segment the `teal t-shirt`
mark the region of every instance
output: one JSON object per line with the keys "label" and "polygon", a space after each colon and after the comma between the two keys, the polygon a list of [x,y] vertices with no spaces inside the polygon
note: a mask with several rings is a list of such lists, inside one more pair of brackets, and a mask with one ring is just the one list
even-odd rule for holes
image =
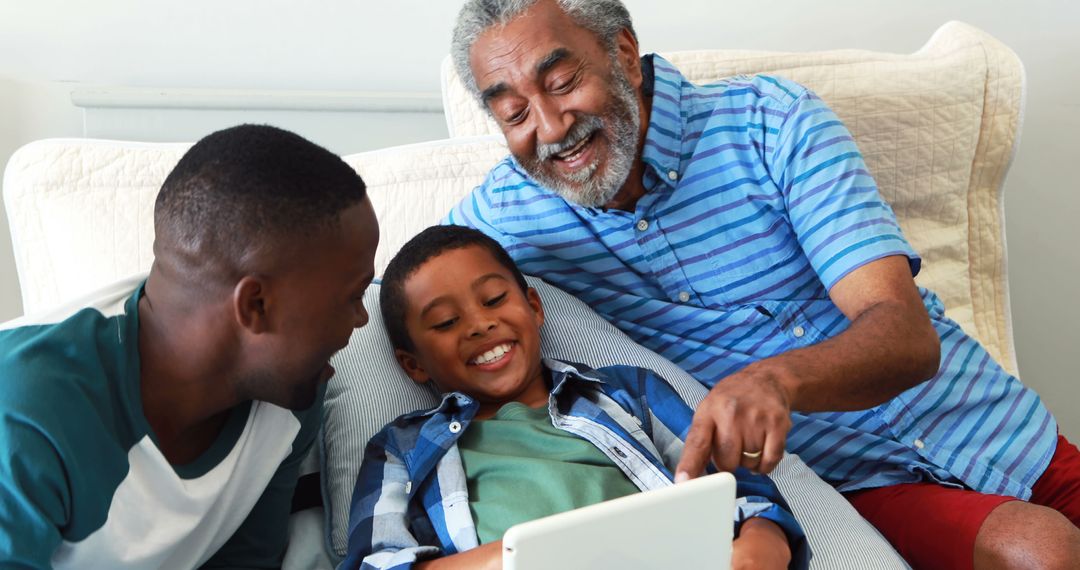
{"label": "teal t-shirt", "polygon": [[188,465],[171,466],[162,454],[142,408],[138,332],[138,307],[143,281],[141,277],[119,283],[51,314],[0,324],[0,555],[0,565],[33,568],[112,568],[279,567],[285,545],[290,504],[302,457],[313,442],[321,421],[321,397],[309,410],[294,412],[260,401],[237,407],[212,446]]}
{"label": "teal t-shirt", "polygon": [[531,408],[523,404],[512,402],[505,405],[490,419],[474,421],[457,442],[466,476],[471,510],[481,545],[501,539],[506,530],[516,524],[638,492],[637,488],[614,463],[590,442],[553,426],[546,406]]}

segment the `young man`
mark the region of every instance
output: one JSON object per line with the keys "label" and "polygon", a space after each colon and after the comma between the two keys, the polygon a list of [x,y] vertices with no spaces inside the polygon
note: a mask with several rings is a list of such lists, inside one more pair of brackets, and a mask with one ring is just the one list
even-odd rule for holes
{"label": "young man", "polygon": [[0,566],[27,568],[107,568],[280,567],[284,550],[287,519],[300,463],[320,426],[323,387],[333,373],[327,361],[368,318],[360,299],[371,280],[379,230],[361,178],[338,157],[292,133],[265,126],[240,126],[211,134],[190,148],[166,179],[155,203],[155,260],[148,277],[128,280],[45,317],[21,319],[0,332],[0,539]]}
{"label": "young man", "polygon": [[478,228],[497,239],[527,272],[573,293],[637,341],[674,361],[711,390],[697,411],[679,472],[694,477],[711,455],[720,469],[747,467],[769,472],[788,448],[843,493],[915,566],[956,568],[1002,564],[1073,564],[1080,550],[1080,452],[1057,433],[1056,423],[1037,395],[997,365],[983,348],[945,315],[941,300],[912,281],[922,262],[904,238],[890,208],[881,199],[851,135],[827,105],[806,88],[777,76],[739,77],[704,86],[691,85],[674,66],[655,54],[641,57],[629,13],[619,0],[468,0],[460,13],[451,50],[458,72],[504,133],[511,155],[449,215],[449,222]]}
{"label": "young man", "polygon": [[[380,293],[382,316],[401,366],[416,383],[432,382],[444,397],[437,408],[400,417],[373,438],[367,448],[353,497],[348,554],[341,568],[500,568],[502,535],[512,525],[632,493],[668,486],[693,414],[673,389],[650,371],[629,367],[590,368],[541,358],[539,331],[545,317],[539,298],[498,243],[476,230],[453,226],[431,227],[408,242],[386,268]],[[734,557],[735,568],[803,568],[810,557],[802,533],[769,478],[739,469],[739,501]]]}

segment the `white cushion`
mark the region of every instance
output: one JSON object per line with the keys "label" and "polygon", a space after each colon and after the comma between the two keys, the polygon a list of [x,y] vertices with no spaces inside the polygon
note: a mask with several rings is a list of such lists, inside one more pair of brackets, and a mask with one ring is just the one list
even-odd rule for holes
{"label": "white cushion", "polygon": [[437,141],[397,147],[347,156],[344,160],[355,168],[367,184],[369,196],[380,224],[380,240],[375,262],[376,273],[380,275],[390,259],[406,241],[425,228],[438,223],[464,196],[481,182],[493,165],[508,153],[501,135],[477,137]]}
{"label": "white cushion", "polygon": [[[700,84],[733,75],[766,73],[786,77],[810,87],[830,105],[851,130],[884,197],[891,203],[911,244],[925,258],[919,284],[935,290],[944,301],[948,314],[983,344],[1008,371],[1017,373],[1008,300],[1001,190],[1017,142],[1023,95],[1023,68],[1013,51],[982,31],[957,21],[942,26],[921,50],[909,55],[853,50],[797,53],[733,50],[658,52],[680,69],[689,81]],[[499,134],[498,128],[467,91],[447,57],[442,72],[444,106],[451,137]]]}
{"label": "white cushion", "polygon": [[[4,175],[4,197],[9,219],[25,314],[36,313],[100,288],[128,275],[147,271],[153,259],[153,208],[156,195],[167,174],[191,145],[187,143],[167,144],[79,139],[54,139],[32,142],[13,154]],[[507,153],[502,137],[486,136],[407,145],[346,156],[344,160],[360,172],[380,222],[380,245],[376,259],[377,274],[403,243],[424,228],[438,222],[469,190],[478,185],[492,165]]]}

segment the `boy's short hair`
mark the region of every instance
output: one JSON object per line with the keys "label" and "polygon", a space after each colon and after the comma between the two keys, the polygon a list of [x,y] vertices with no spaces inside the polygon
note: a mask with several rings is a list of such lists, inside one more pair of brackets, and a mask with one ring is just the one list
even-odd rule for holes
{"label": "boy's short hair", "polygon": [[496,241],[478,230],[462,226],[445,225],[429,227],[408,241],[390,261],[382,277],[379,301],[383,322],[391,342],[395,349],[413,350],[414,346],[408,334],[405,324],[406,303],[404,288],[406,280],[429,260],[447,251],[478,245],[488,251],[498,263],[510,271],[522,291],[529,289],[523,275],[505,249]]}

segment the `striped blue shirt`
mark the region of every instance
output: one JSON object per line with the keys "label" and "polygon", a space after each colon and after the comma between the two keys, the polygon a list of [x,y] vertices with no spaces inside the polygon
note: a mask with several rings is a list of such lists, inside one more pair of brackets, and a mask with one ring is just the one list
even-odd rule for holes
{"label": "striped blue shirt", "polygon": [[[456,441],[468,428],[480,404],[461,392],[449,392],[434,409],[403,415],[375,435],[366,447],[350,508],[348,553],[338,569],[400,570],[412,567],[416,561],[450,555],[478,547],[479,541],[470,509],[466,476]],[[692,411],[667,382],[647,369],[618,365],[597,370],[545,358],[552,382],[548,408],[553,426],[591,442],[642,491],[669,487],[692,419]],[[790,569],[807,568],[811,553],[802,529],[770,479],[741,468],[735,472],[738,498],[734,515],[736,536],[743,521],[758,516],[776,523],[786,534],[792,554]]]}
{"label": "striped blue shirt", "polygon": [[[882,200],[850,133],[825,103],[803,86],[774,76],[742,76],[703,86],[693,85],[660,56],[645,56],[646,78],[653,67],[651,115],[643,151],[645,192],[632,212],[588,208],[569,203],[533,181],[511,157],[497,164],[485,181],[448,214],[447,223],[473,226],[501,241],[523,270],[571,292],[640,343],[669,358],[709,387],[747,364],[836,336],[851,324],[828,297],[828,289],[857,267],[887,256],[905,255],[915,275],[922,264],[903,236],[890,207]],[[859,412],[795,414],[787,448],[842,491],[927,480],[970,487],[979,491],[1027,498],[1055,449],[1056,423],[1036,394],[1002,369],[976,341],[945,315],[942,303],[931,291],[919,289],[941,343],[941,367],[936,376],[877,407]]]}

